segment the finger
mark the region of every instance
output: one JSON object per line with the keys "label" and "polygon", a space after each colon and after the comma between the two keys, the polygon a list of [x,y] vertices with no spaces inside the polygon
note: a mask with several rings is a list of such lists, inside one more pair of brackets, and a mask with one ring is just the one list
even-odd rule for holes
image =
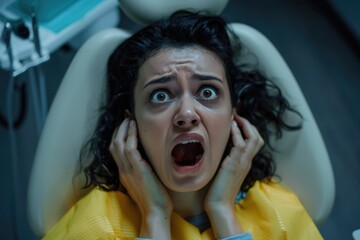
{"label": "finger", "polygon": [[236,121],[233,121],[232,124],[231,129],[233,145],[237,148],[241,149],[245,147],[246,145],[246,143],[243,137],[240,129]]}
{"label": "finger", "polygon": [[144,165],[147,165],[145,161],[143,160],[141,155],[137,148],[138,148],[138,144],[137,131],[136,124],[134,120],[130,120],[129,125],[127,136],[127,139],[125,144],[125,148],[124,152],[132,167],[139,170],[143,170]]}
{"label": "finger", "polygon": [[236,121],[238,125],[241,129],[245,139],[249,139],[251,137],[255,134],[253,131],[252,124],[246,119],[237,115],[233,115],[235,116],[234,118]]}
{"label": "finger", "polygon": [[246,154],[245,156],[249,158],[253,158],[257,153],[263,145],[264,142],[260,134],[255,126],[251,124],[248,120],[239,116],[236,119],[238,122],[244,135],[245,140],[247,145],[246,148]]}
{"label": "finger", "polygon": [[232,140],[233,146],[229,154],[229,157],[225,159],[224,160],[222,166],[223,166],[229,161],[237,162],[241,161],[241,156],[244,152],[246,147],[246,143],[245,140],[244,140],[241,132],[240,129],[235,121],[233,121],[231,127]]}
{"label": "finger", "polygon": [[259,149],[264,145],[264,141],[261,135],[255,126],[253,124],[253,131],[256,133],[258,141],[257,142],[257,148]]}
{"label": "finger", "polygon": [[248,120],[236,114],[234,114],[234,119],[238,124],[241,129],[242,134],[243,132],[243,137],[246,143],[245,153],[243,157],[246,157],[252,159],[258,152],[261,148],[263,146],[264,142],[260,134],[255,126],[251,124]]}
{"label": "finger", "polygon": [[257,150],[254,152],[257,153],[259,149],[263,146],[264,142],[264,141],[256,127],[249,122],[248,120],[244,119],[242,120],[244,121],[243,130],[244,134],[248,141],[250,147]]}
{"label": "finger", "polygon": [[238,117],[238,123],[244,136],[246,143],[252,147],[255,145],[256,145],[256,141],[258,140],[260,136],[257,130],[247,119],[240,117]]}
{"label": "finger", "polygon": [[125,118],[124,120],[118,128],[118,130],[114,132],[113,139],[116,141],[114,142],[118,142],[120,141],[125,142],[127,135],[127,133],[129,125],[129,118]]}
{"label": "finger", "polygon": [[112,140],[109,149],[111,154],[118,166],[120,171],[122,171],[131,167],[124,155],[124,148],[125,142],[127,135],[127,131],[129,123],[129,119],[125,119],[121,124],[114,132]]}

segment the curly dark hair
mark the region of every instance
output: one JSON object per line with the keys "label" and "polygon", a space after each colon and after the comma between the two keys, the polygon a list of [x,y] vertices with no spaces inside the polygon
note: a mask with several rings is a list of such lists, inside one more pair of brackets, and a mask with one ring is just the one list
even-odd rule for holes
{"label": "curly dark hair", "polygon": [[[279,88],[272,82],[255,69],[245,71],[242,67],[237,65],[238,60],[233,51],[235,44],[238,52],[241,48],[241,43],[227,26],[226,22],[220,17],[181,11],[174,14],[170,17],[150,25],[137,32],[118,46],[108,60],[107,79],[108,79],[107,100],[104,106],[95,131],[84,150],[90,151],[92,162],[85,169],[87,181],[85,188],[95,184],[105,191],[118,190],[120,186],[118,168],[109,151],[112,135],[116,127],[120,125],[126,116],[126,109],[133,110],[134,102],[133,92],[139,69],[145,60],[157,53],[164,48],[182,48],[192,46],[199,46],[215,53],[222,62],[224,67],[232,98],[232,104],[236,109],[239,115],[249,120],[258,130],[265,142],[265,146],[269,146],[269,138],[272,133],[281,138],[282,130],[296,130],[301,128],[301,124],[291,125],[283,121],[283,116],[286,111],[291,111],[301,115],[294,110],[283,96]],[[258,180],[270,180],[275,173],[275,166],[269,148],[263,147],[261,151],[254,157],[251,169],[240,190],[246,191]],[[230,139],[223,155],[228,154],[232,144]],[[144,158],[146,158],[144,150],[140,149]]]}

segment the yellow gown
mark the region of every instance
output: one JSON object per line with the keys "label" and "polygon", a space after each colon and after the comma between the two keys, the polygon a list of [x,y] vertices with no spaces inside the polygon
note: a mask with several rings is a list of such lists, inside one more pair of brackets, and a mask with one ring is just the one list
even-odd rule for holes
{"label": "yellow gown", "polygon": [[[312,240],[323,239],[315,225],[298,199],[294,194],[275,183],[269,183],[257,182],[249,191],[246,198],[235,204],[235,209],[237,217],[244,231],[250,231],[255,240],[259,240],[312,239]],[[94,187],[94,189],[74,205],[66,214],[46,235],[43,239],[135,239],[138,235],[141,221],[140,215],[134,202],[126,195],[120,192],[106,192]],[[172,239],[186,240],[187,239],[215,239],[210,228],[201,233],[199,232],[198,228],[192,225],[185,220],[178,214],[175,211],[172,215],[171,224]]]}

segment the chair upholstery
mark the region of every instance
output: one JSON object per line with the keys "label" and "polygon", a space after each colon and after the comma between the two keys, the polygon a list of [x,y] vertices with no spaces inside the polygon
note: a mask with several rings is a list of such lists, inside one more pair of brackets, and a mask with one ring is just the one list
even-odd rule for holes
{"label": "chair upholstery", "polygon": [[84,183],[84,178],[76,177],[78,173],[80,150],[83,145],[95,128],[98,110],[103,99],[101,93],[105,91],[106,64],[110,54],[122,40],[129,36],[127,32],[117,29],[102,30],[85,43],[77,53],[65,75],[54,99],[46,120],[38,145],[31,173],[28,192],[28,214],[31,227],[38,236],[44,235],[84,193],[81,189]]}
{"label": "chair upholstery", "polygon": [[216,15],[221,13],[226,6],[228,2],[228,0],[188,0],[175,1],[161,0],[118,0],[121,8],[125,14],[129,17],[134,21],[139,23],[146,24],[159,20],[162,18],[170,15],[177,10],[182,9],[186,9],[186,10],[207,12]]}
{"label": "chair upholstery", "polygon": [[[233,23],[231,27],[247,50],[255,56],[260,70],[278,85],[291,105],[303,115],[303,126],[300,131],[290,132],[285,131],[281,139],[277,140],[273,139],[272,143],[275,149],[273,153],[277,168],[276,173],[281,179],[281,184],[293,190],[297,195],[311,216],[315,223],[320,224],[324,221],[331,211],[335,197],[335,183],[331,163],[323,140],[317,124],[300,88],[294,76],[280,54],[273,45],[263,34],[251,27],[243,24]],[[298,121],[294,115],[287,115],[288,122]]]}
{"label": "chair upholstery", "polygon": [[[83,177],[76,177],[79,169],[79,156],[81,147],[90,136],[95,127],[99,107],[102,103],[105,86],[106,65],[108,57],[115,47],[130,35],[126,31],[118,29],[108,29],[97,34],[87,41],[80,49],[74,58],[61,84],[50,109],[37,149],[30,180],[28,195],[28,214],[31,227],[38,236],[43,236],[85,192],[80,186],[84,183]],[[296,193],[315,222],[319,224],[328,216],[333,204],[335,192],[334,178],[329,158],[322,138],[313,116],[299,87],[292,73],[279,53],[266,37],[250,26],[235,23],[230,25],[243,43],[247,51],[255,56],[260,69],[278,84],[290,102],[304,116],[303,130],[295,132],[286,132],[280,140],[273,139],[274,146],[278,151],[274,152],[277,165],[277,173],[281,178],[281,184],[288,187]],[[292,120],[293,116],[289,114],[288,119]]]}

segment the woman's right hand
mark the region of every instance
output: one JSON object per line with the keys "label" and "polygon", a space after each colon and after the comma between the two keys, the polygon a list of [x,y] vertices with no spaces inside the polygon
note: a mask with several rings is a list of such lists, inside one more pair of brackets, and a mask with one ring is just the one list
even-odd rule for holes
{"label": "woman's right hand", "polygon": [[121,183],[126,189],[130,196],[137,205],[141,213],[142,221],[140,237],[148,237],[156,239],[171,239],[170,230],[170,225],[171,215],[173,208],[171,200],[167,192],[162,184],[154,173],[152,169],[146,161],[142,157],[137,148],[138,146],[137,129],[135,121],[127,118],[122,122],[119,128],[115,130],[110,147],[110,151],[119,168],[119,174]]}

